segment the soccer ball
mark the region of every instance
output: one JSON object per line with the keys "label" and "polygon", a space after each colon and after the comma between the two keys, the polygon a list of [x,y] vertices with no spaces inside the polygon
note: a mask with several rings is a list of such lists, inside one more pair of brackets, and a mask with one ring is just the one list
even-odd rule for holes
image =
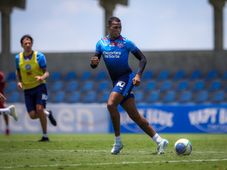
{"label": "soccer ball", "polygon": [[178,155],[190,155],[192,151],[192,146],[191,142],[187,139],[183,138],[180,139],[175,142],[175,143],[174,147],[175,151],[177,154]]}

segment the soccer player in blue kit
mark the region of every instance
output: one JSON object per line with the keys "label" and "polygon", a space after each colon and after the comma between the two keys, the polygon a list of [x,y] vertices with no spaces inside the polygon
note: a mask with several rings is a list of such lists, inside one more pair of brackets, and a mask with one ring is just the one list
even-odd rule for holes
{"label": "soccer player in blue kit", "polygon": [[[92,68],[96,68],[100,61],[101,56],[102,56],[110,76],[113,83],[113,87],[108,99],[107,106],[108,110],[110,113],[111,118],[115,134],[115,141],[111,153],[116,154],[120,153],[123,146],[120,136],[120,114],[118,110],[118,106],[119,104],[125,109],[129,116],[144,132],[150,136],[153,141],[157,144],[157,154],[163,154],[168,145],[168,141],[160,137],[159,135],[148,122],[145,118],[140,115],[136,107],[134,96],[131,91],[134,86],[139,86],[141,81],[141,77],[145,67],[147,61],[145,57],[141,51],[137,48],[133,42],[121,36],[121,22],[119,18],[115,17],[110,17],[108,21],[108,28],[109,34],[97,42],[95,55],[90,58],[90,64]],[[132,71],[128,64],[129,51],[139,60],[139,68],[135,75]]]}

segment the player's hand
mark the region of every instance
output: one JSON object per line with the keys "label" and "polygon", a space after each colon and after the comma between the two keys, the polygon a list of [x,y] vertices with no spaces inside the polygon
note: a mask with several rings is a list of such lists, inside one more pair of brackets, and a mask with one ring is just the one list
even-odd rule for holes
{"label": "player's hand", "polygon": [[92,58],[91,56],[90,62],[91,60],[91,65],[93,65],[97,66],[98,65],[100,61],[98,57],[97,56],[93,56]]}
{"label": "player's hand", "polygon": [[137,74],[136,75],[133,79],[133,85],[138,86],[140,85],[141,79],[141,75]]}
{"label": "player's hand", "polygon": [[43,76],[35,76],[36,80],[42,82],[44,80]]}
{"label": "player's hand", "polygon": [[6,97],[1,93],[0,94],[0,101],[2,102],[6,101]]}
{"label": "player's hand", "polygon": [[23,89],[22,82],[18,82],[17,85],[17,86],[21,91]]}

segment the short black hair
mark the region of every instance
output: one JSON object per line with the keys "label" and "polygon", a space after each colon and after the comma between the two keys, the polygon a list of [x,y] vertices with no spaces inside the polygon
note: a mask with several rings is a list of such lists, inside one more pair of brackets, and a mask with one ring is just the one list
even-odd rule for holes
{"label": "short black hair", "polygon": [[20,43],[23,44],[23,40],[26,38],[30,39],[33,44],[33,38],[30,36],[32,35],[26,34],[22,36],[20,40]]}
{"label": "short black hair", "polygon": [[113,16],[109,18],[108,21],[108,26],[112,26],[111,25],[113,21],[120,22],[122,21],[117,17]]}

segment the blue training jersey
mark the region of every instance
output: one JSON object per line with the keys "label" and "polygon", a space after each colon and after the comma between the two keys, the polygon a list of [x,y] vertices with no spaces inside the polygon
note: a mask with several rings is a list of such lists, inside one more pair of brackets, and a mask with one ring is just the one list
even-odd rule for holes
{"label": "blue training jersey", "polygon": [[[40,52],[38,52],[37,55],[37,61],[40,67],[40,68],[45,69],[46,67],[46,59],[44,54]],[[19,67],[19,57],[20,59],[19,54],[17,54],[15,58],[16,62],[16,68],[18,71]],[[27,57],[30,58],[31,58],[33,54],[33,53],[29,56]]]}
{"label": "blue training jersey", "polygon": [[113,81],[117,79],[123,75],[132,72],[131,68],[129,67],[128,60],[129,53],[131,52],[133,53],[139,50],[133,42],[121,36],[120,35],[118,39],[112,40],[110,39],[108,35],[97,42],[96,47],[96,54],[100,54],[102,56],[109,73],[111,78]]}

